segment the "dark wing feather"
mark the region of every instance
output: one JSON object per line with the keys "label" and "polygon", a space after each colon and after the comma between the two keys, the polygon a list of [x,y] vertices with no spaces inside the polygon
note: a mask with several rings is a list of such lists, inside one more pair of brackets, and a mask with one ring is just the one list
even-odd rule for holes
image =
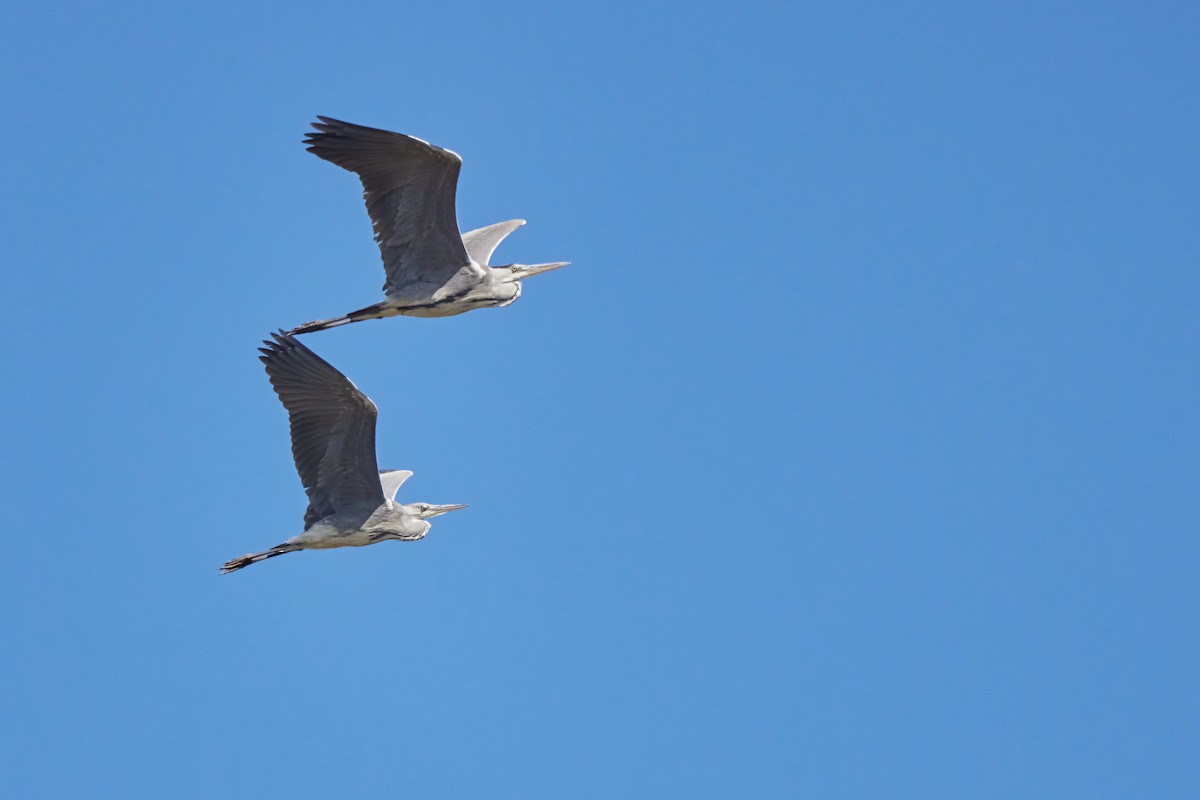
{"label": "dark wing feather", "polygon": [[294,460],[309,501],[305,517],[306,531],[316,521],[347,507],[368,503],[383,504],[384,500],[377,465],[375,446],[376,407],[345,376],[290,335],[281,332],[272,335],[274,341],[264,341],[261,357],[272,385],[289,415]]}
{"label": "dark wing feather", "polygon": [[364,198],[387,274],[384,291],[393,295],[412,283],[431,283],[441,287],[459,270],[471,263],[458,229],[455,205],[456,185],[462,161],[457,154],[406,135],[347,123],[319,115],[305,141],[310,152],[358,175],[364,187]]}

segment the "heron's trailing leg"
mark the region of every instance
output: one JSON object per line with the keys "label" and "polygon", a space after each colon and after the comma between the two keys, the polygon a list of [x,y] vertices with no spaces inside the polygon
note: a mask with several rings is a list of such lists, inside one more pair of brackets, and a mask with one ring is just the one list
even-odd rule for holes
{"label": "heron's trailing leg", "polygon": [[305,323],[287,332],[291,335],[309,333],[364,320],[384,318],[388,316],[393,316],[399,313],[396,309],[385,302],[372,305],[339,317]]}
{"label": "heron's trailing leg", "polygon": [[303,549],[296,545],[285,543],[274,547],[266,551],[246,555],[226,562],[221,569],[221,574],[227,574],[263,560],[287,553]]}
{"label": "heron's trailing leg", "polygon": [[288,331],[290,335],[309,333],[346,324],[352,321],[347,315],[341,317],[307,322]]}

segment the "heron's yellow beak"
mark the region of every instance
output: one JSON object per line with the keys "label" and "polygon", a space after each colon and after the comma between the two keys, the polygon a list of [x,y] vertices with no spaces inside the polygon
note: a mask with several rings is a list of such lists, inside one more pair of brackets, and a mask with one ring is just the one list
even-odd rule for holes
{"label": "heron's yellow beak", "polygon": [[554,270],[570,264],[570,262],[556,262],[552,263],[529,265],[516,264],[509,266],[510,274],[507,280],[515,281]]}
{"label": "heron's yellow beak", "polygon": [[423,515],[424,518],[428,518],[436,516],[456,510],[462,509],[468,507],[466,504],[453,504],[449,505],[435,505],[430,507],[429,511]]}

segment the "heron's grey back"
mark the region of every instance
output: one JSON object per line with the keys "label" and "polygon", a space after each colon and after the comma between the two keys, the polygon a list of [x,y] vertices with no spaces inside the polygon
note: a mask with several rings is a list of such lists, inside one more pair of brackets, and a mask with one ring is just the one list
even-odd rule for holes
{"label": "heron's grey back", "polygon": [[459,270],[471,263],[458,229],[455,204],[457,181],[462,161],[458,155],[411,136],[357,125],[321,116],[312,126],[317,130],[306,134],[307,149],[319,157],[358,174],[364,188],[364,197],[386,271],[385,293],[398,294],[411,283],[431,283],[442,286]]}
{"label": "heron's grey back", "polygon": [[384,501],[375,452],[375,431],[377,412],[375,405],[342,374],[290,335],[279,332],[260,349],[267,374],[289,416],[294,461],[310,503],[304,517],[306,530],[315,522],[336,512],[354,506],[368,504],[382,505]]}

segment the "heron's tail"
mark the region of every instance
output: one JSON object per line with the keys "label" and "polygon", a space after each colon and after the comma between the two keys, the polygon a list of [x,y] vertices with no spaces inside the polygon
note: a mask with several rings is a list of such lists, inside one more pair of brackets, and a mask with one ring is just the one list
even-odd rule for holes
{"label": "heron's tail", "polygon": [[296,327],[287,332],[290,335],[304,334],[327,329],[365,320],[382,318],[398,314],[398,309],[386,302],[375,304],[339,317],[309,322]]}
{"label": "heron's tail", "polygon": [[303,549],[295,544],[284,543],[262,552],[249,554],[226,562],[221,569],[221,574],[227,574],[263,560],[287,553]]}

